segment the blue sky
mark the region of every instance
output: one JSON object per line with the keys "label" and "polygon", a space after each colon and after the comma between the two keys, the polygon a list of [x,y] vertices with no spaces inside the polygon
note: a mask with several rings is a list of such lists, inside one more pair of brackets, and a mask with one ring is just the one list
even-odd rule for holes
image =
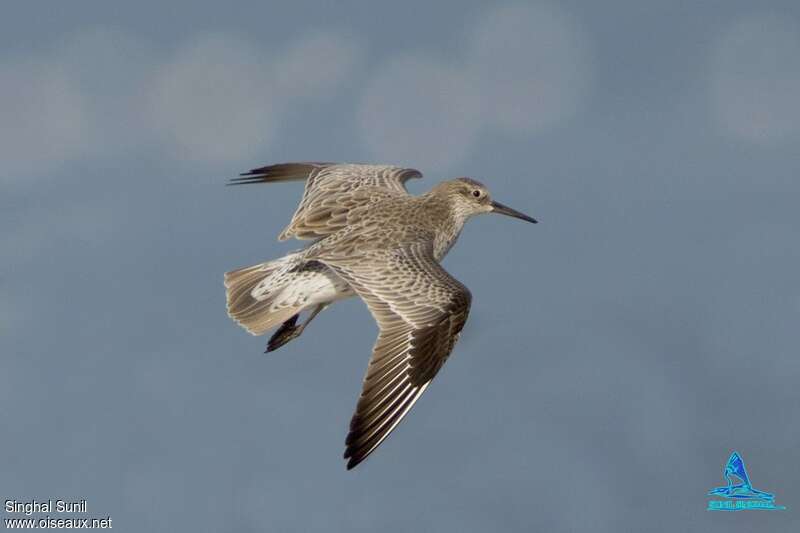
{"label": "blue sky", "polygon": [[[7,5],[0,27],[0,349],[4,465],[0,491],[6,498],[87,498],[90,516],[110,515],[121,531],[470,531],[797,530],[800,480],[799,289],[800,8],[796,2],[406,2],[401,4],[349,2],[18,2]],[[368,161],[413,165],[427,176],[410,187],[422,193],[441,179],[466,175],[487,183],[497,199],[541,219],[538,227],[490,216],[471,221],[444,266],[471,289],[474,297],[469,324],[447,365],[403,424],[370,460],[348,474],[341,459],[344,439],[377,328],[361,301],[341,302],[318,318],[303,337],[268,357],[261,354],[266,341],[239,330],[225,315],[222,272],[269,259],[301,245],[275,242],[301,194],[299,185],[224,188],[225,178],[262,164],[297,160]],[[742,454],[756,488],[773,493],[790,511],[719,516],[705,511],[707,490],[722,484],[723,463],[734,449]]]}

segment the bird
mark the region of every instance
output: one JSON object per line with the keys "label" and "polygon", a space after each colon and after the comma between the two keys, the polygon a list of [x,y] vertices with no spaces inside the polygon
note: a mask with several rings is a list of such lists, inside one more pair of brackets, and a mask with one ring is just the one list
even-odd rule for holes
{"label": "bird", "polygon": [[[276,327],[265,350],[271,352],[300,336],[319,313],[337,301],[356,296],[365,303],[379,328],[345,443],[344,460],[349,471],[373,453],[402,420],[430,384],[451,353],[468,318],[472,297],[469,289],[439,265],[458,238],[466,221],[477,214],[498,213],[536,224],[536,219],[494,200],[485,184],[464,176],[439,183],[423,195],[410,195],[405,186],[408,180],[423,177],[419,170],[388,165],[340,163],[303,162],[268,165],[250,170],[229,181],[228,185],[242,185],[305,181],[302,198],[288,226],[279,235],[278,240],[296,239],[310,241],[307,245],[280,258],[224,273],[228,316],[253,335],[261,335]],[[299,324],[300,314],[308,312],[307,318]]]}

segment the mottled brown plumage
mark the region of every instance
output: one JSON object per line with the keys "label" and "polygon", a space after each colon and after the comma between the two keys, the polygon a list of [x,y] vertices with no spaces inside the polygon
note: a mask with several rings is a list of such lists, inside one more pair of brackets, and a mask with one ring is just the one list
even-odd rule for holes
{"label": "mottled brown plumage", "polygon": [[[291,163],[257,168],[231,181],[236,184],[307,180],[303,196],[291,222],[278,238],[315,239],[310,246],[277,260],[227,273],[228,313],[252,334],[260,334],[279,324],[284,323],[270,341],[268,352],[297,337],[317,313],[337,300],[356,294],[366,303],[380,329],[346,441],[345,456],[349,470],[362,461],[389,435],[430,383],[449,356],[468,317],[471,300],[470,291],[438,264],[456,241],[467,219],[479,213],[498,212],[532,222],[536,220],[492,200],[486,187],[471,178],[460,178],[441,183],[421,196],[410,196],[403,185],[408,179],[422,177],[419,171],[388,166],[321,163]],[[312,314],[300,327],[296,323],[298,313],[312,308]]]}

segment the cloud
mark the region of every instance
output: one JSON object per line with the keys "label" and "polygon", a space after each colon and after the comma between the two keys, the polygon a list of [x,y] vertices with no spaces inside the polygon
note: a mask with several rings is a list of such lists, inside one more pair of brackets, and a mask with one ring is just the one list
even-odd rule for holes
{"label": "cloud", "polygon": [[282,47],[269,49],[231,32],[197,35],[167,54],[137,36],[110,28],[93,28],[65,37],[50,53],[23,60],[0,60],[0,97],[4,122],[0,135],[0,153],[7,176],[47,172],[81,158],[132,156],[157,146],[173,160],[218,164],[255,158],[276,139],[286,114],[308,102],[336,97],[345,86],[363,85],[354,121],[365,146],[377,160],[411,163],[427,169],[445,169],[464,159],[482,132],[491,131],[524,135],[544,131],[576,114],[588,86],[587,53],[576,26],[565,12],[553,6],[515,4],[487,9],[465,34],[464,58],[452,65],[432,58],[429,50],[402,53],[383,61],[362,84],[363,46],[340,31],[311,31]]}
{"label": "cloud", "polygon": [[223,161],[249,158],[271,141],[276,129],[274,95],[267,76],[268,68],[253,45],[232,35],[218,34],[203,37],[182,47],[171,60],[160,68],[153,85],[150,97],[150,117],[158,134],[177,149],[176,157],[205,161]]}
{"label": "cloud", "polygon": [[234,35],[222,34],[207,35],[183,46],[168,63],[159,69],[150,98],[150,114],[158,132],[177,148],[177,157],[200,161],[221,162],[254,158],[278,135],[282,113],[292,106],[302,105],[303,100],[332,95],[349,79],[361,56],[360,48],[357,43],[332,32],[310,34],[290,44],[287,51],[265,54],[258,46]]}
{"label": "cloud", "polygon": [[415,56],[397,57],[377,71],[366,87],[358,114],[358,121],[363,141],[375,156],[382,161],[419,165],[423,168],[438,168],[450,166],[465,156],[468,149],[472,144],[480,127],[478,94],[465,72]]}
{"label": "cloud", "polygon": [[428,50],[400,54],[375,71],[365,87],[358,113],[358,123],[361,137],[376,159],[397,162],[412,162],[422,168],[441,170],[453,166],[466,156],[481,133],[487,131],[524,135],[542,132],[571,118],[578,111],[588,89],[590,73],[587,50],[578,27],[566,12],[554,6],[512,4],[485,10],[465,35],[467,43],[463,60],[450,65],[433,61]]}
{"label": "cloud", "polygon": [[99,26],[65,36],[47,53],[24,58],[0,58],[0,99],[3,121],[0,131],[0,156],[4,164],[3,180],[32,172],[43,173],[81,158],[138,154],[156,144],[176,159],[206,162],[223,162],[248,158],[267,147],[277,134],[283,112],[308,100],[332,96],[349,81],[363,56],[359,43],[334,31],[308,33],[281,49],[269,50],[237,35],[220,33],[202,35],[180,44],[173,54],[165,54],[134,34]]}
{"label": "cloud", "polygon": [[473,75],[481,89],[486,108],[484,115],[486,121],[493,126],[516,133],[530,133],[545,129],[573,116],[579,108],[587,88],[589,74],[587,51],[577,26],[564,11],[553,6],[513,4],[493,9],[481,17],[472,35],[473,39],[471,50]]}
{"label": "cloud", "polygon": [[47,173],[62,165],[81,158],[102,155],[112,156],[130,151],[132,145],[145,140],[148,127],[143,118],[142,92],[153,65],[152,49],[128,33],[106,28],[94,28],[64,38],[48,53],[21,59],[10,59],[0,62],[0,100],[3,122],[0,132],[0,154],[9,178],[34,172]]}
{"label": "cloud", "polygon": [[338,33],[322,31],[310,35],[291,44],[286,52],[281,54],[276,61],[272,70],[277,89],[288,98],[300,98],[317,99],[331,96],[336,90],[352,81],[352,77],[363,59],[363,48],[354,40]]}
{"label": "cloud", "polygon": [[0,99],[2,122],[0,129],[0,159],[3,163],[2,181],[15,179],[18,175],[33,171],[45,172],[64,162],[73,160],[88,152],[90,144],[90,132],[87,102],[66,70],[56,62],[41,57],[25,60],[7,60],[0,63]]}
{"label": "cloud", "polygon": [[718,123],[726,134],[741,140],[760,143],[772,143],[797,133],[800,123],[800,25],[796,20],[769,14],[759,14],[742,18],[730,24],[714,43],[711,61],[710,89],[712,104]]}
{"label": "cloud", "polygon": [[157,65],[157,57],[151,45],[133,34],[112,28],[95,27],[70,36],[58,47],[57,57],[59,63],[66,72],[86,102],[86,113],[92,153],[112,156],[131,151],[150,139],[149,126],[145,113],[145,89]]}
{"label": "cloud", "polygon": [[364,49],[359,42],[336,30],[308,32],[287,45],[271,49],[233,33],[208,33],[180,43],[172,53],[165,53],[137,36],[110,28],[92,28],[66,37],[48,54],[23,61],[8,59],[0,62],[0,100],[5,120],[0,135],[0,156],[9,175],[48,171],[81,158],[133,156],[155,147],[174,160],[219,164],[256,158],[278,137],[285,114],[310,102],[339,96],[343,87],[363,85],[354,121],[365,147],[379,160],[409,163],[430,169],[450,168],[466,157],[479,135],[487,131],[525,135],[540,132],[567,120],[578,111],[588,85],[587,53],[576,25],[563,10],[553,6],[513,4],[484,10],[465,34],[464,58],[450,64],[433,59],[429,50],[401,53],[380,63],[364,81],[362,71]]}

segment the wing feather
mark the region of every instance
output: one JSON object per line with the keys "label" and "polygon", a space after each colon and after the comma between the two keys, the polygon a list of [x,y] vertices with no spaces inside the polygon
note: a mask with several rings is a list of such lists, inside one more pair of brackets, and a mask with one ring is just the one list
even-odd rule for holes
{"label": "wing feather", "polygon": [[229,184],[234,185],[306,180],[306,184],[301,201],[289,224],[279,236],[279,240],[285,240],[291,237],[302,239],[315,239],[329,235],[348,225],[361,208],[391,196],[406,195],[405,182],[413,178],[422,178],[422,173],[413,169],[382,165],[321,163],[286,163],[253,169],[231,180]]}
{"label": "wing feather", "polygon": [[347,438],[344,457],[348,460],[348,469],[355,467],[376,449],[404,417],[428,386],[450,354],[467,319],[471,300],[469,290],[449,274],[434,260],[431,244],[419,244],[396,250],[372,250],[369,255],[346,259],[318,257],[347,281],[365,302],[380,328]]}

